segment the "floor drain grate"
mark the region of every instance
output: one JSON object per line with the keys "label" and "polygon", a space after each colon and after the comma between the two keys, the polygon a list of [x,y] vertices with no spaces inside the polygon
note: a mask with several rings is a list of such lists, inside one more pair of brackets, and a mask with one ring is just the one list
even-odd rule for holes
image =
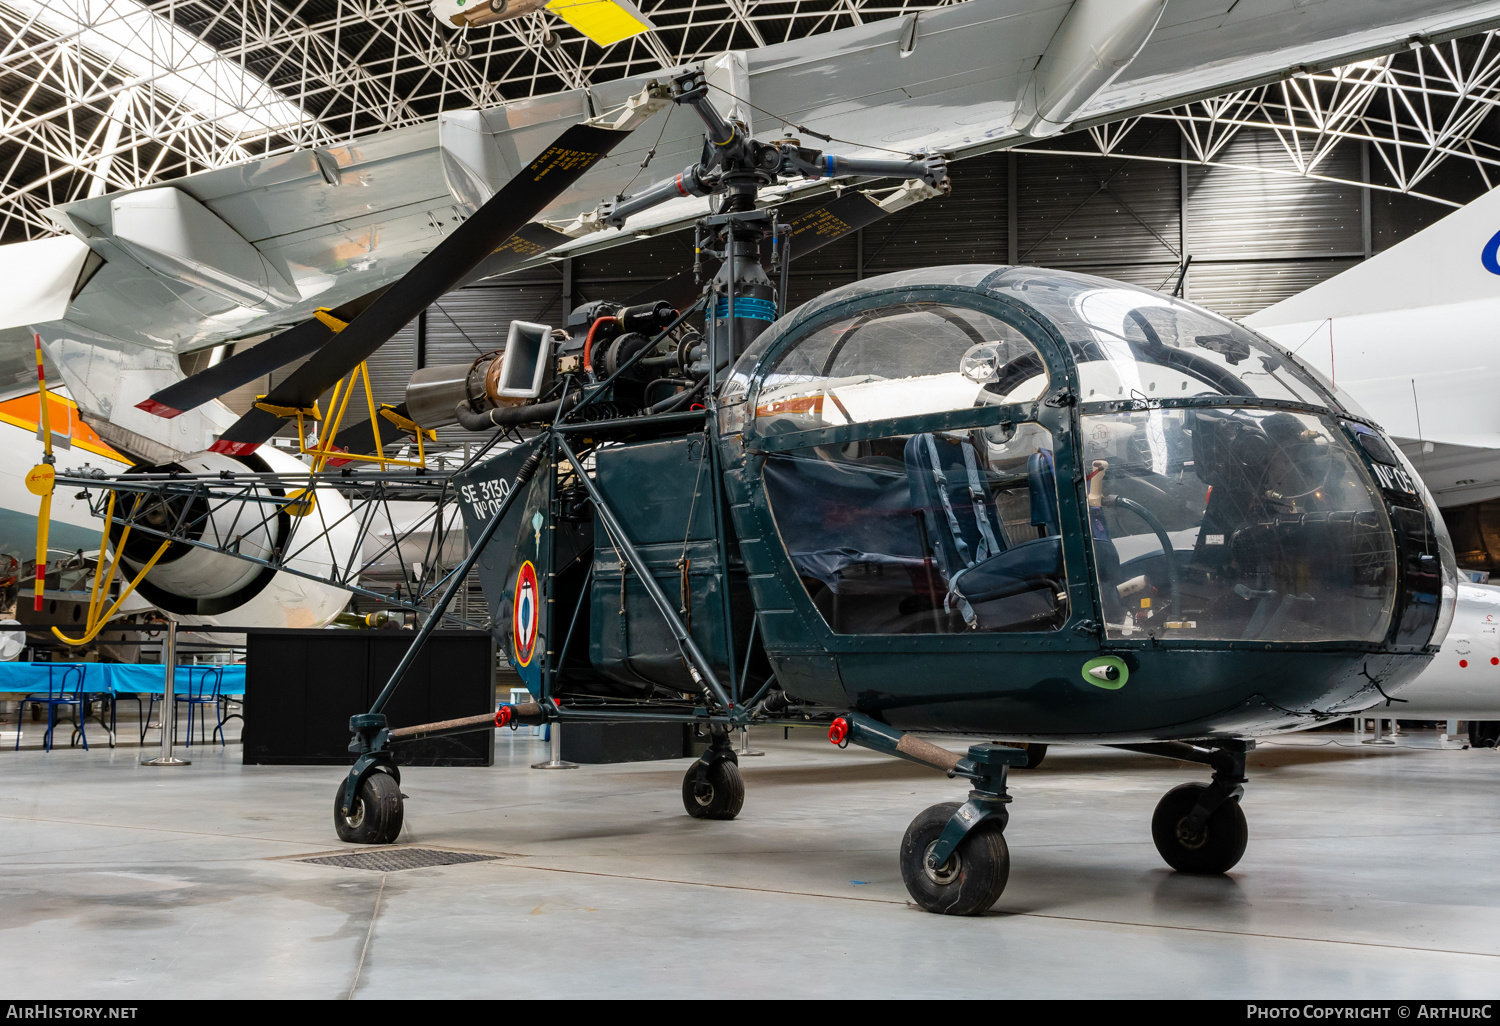
{"label": "floor drain grate", "polygon": [[391,872],[495,860],[503,857],[498,855],[479,854],[422,848],[402,848],[398,849],[381,849],[298,859],[292,860],[304,863],[379,872]]}

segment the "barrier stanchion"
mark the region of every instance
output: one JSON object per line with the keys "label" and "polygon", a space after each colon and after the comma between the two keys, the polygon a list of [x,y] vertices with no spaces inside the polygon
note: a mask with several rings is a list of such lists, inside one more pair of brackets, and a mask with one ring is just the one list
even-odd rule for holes
{"label": "barrier stanchion", "polygon": [[1373,721],[1374,729],[1372,737],[1361,742],[1366,745],[1377,745],[1384,746],[1393,745],[1397,742],[1393,740],[1382,736],[1383,718],[1376,716]]}
{"label": "barrier stanchion", "polygon": [[160,754],[157,758],[143,761],[143,765],[156,766],[184,766],[192,764],[189,760],[178,759],[173,756],[173,743],[176,723],[175,698],[176,633],[177,625],[176,620],[169,620],[163,654],[165,683],[162,710]]}
{"label": "barrier stanchion", "polygon": [[763,751],[751,749],[749,743],[748,726],[741,728],[741,746],[737,751],[737,755],[752,757],[766,755]]}
{"label": "barrier stanchion", "polygon": [[548,726],[550,753],[550,757],[548,761],[532,764],[532,769],[565,769],[578,768],[578,764],[561,759],[561,746],[560,723],[554,720]]}

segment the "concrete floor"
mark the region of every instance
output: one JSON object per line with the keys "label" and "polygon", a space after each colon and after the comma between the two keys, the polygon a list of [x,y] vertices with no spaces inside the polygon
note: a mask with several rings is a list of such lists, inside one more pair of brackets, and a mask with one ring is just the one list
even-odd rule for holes
{"label": "concrete floor", "polygon": [[1500,858],[1500,752],[1437,749],[1435,735],[1407,737],[1430,748],[1368,749],[1345,735],[1310,735],[1265,746],[1253,756],[1245,803],[1252,836],[1246,857],[1228,878],[1181,877],[1166,869],[1149,841],[1149,815],[1163,791],[1203,771],[1100,748],[1054,749],[1041,769],[1013,776],[1010,885],[991,915],[967,920],[928,915],[908,905],[895,854],[907,822],[927,804],[959,798],[963,789],[940,775],[853,749],[838,752],[810,730],[786,743],[769,730],[753,740],[768,756],[743,760],[748,797],[737,822],[696,822],[682,812],[678,788],[688,761],[531,771],[546,746],[502,731],[495,769],[408,769],[404,843],[506,854],[494,861],[384,874],[298,863],[292,857],[338,849],[330,819],[338,769],[241,767],[239,749],[192,749],[190,768],[142,768],[140,749],[0,753],[9,763],[0,795],[0,961],[15,998],[581,996],[1363,997],[1492,997],[1500,974]]}

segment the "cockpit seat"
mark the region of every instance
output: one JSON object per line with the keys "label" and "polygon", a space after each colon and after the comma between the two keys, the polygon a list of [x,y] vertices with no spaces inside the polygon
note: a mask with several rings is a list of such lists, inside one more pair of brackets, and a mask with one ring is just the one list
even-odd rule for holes
{"label": "cockpit seat", "polygon": [[[1033,524],[1045,532],[1046,536],[1012,545],[995,517],[994,501],[972,441],[924,433],[911,436],[904,451],[913,504],[919,510],[928,545],[948,589],[947,607],[958,609],[967,624],[982,626],[987,618],[982,605],[1034,592],[1048,592],[1041,614],[1049,615],[1054,603],[1051,594],[1062,590],[1063,562],[1055,498],[1055,477],[1049,453],[1037,452],[1027,461]],[[1014,612],[1007,611],[1001,619],[1015,623]]]}

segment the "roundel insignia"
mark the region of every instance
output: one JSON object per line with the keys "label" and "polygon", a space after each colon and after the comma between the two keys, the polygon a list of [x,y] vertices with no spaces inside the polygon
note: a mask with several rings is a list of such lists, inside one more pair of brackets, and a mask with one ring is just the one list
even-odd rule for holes
{"label": "roundel insignia", "polygon": [[517,665],[524,667],[529,665],[535,652],[539,620],[539,591],[534,565],[529,561],[525,561],[518,572],[515,587],[512,615],[512,631],[514,654]]}
{"label": "roundel insignia", "polygon": [[1484,246],[1481,255],[1481,262],[1485,269],[1493,274],[1500,275],[1500,232],[1496,232]]}

